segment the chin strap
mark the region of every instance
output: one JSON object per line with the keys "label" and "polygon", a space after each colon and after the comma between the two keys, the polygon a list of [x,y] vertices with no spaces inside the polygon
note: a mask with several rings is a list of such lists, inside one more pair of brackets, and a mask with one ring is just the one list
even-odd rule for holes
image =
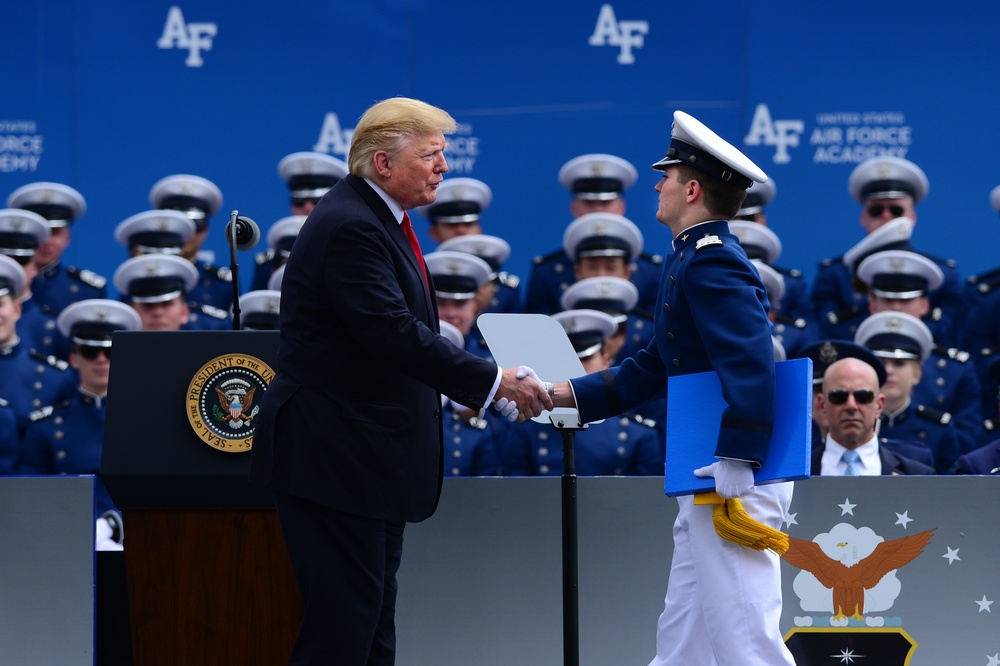
{"label": "chin strap", "polygon": [[780,556],[786,552],[789,546],[789,538],[787,534],[763,524],[753,518],[745,511],[739,498],[725,499],[713,491],[694,495],[694,505],[713,505],[713,521],[716,532],[721,538],[758,551],[770,550]]}

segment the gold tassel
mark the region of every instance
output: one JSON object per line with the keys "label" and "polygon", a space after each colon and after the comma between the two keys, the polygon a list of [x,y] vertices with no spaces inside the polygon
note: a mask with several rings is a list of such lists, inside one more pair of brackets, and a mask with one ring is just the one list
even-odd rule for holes
{"label": "gold tassel", "polygon": [[694,497],[694,505],[713,505],[713,521],[716,532],[722,538],[758,551],[771,550],[780,556],[786,552],[789,546],[788,535],[780,531],[763,524],[753,518],[745,511],[739,498],[724,499],[715,492],[698,493]]}

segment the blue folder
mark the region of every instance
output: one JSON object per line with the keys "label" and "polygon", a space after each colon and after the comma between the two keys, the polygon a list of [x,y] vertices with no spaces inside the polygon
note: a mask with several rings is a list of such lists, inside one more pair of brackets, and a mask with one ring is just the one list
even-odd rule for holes
{"label": "blue folder", "polygon": [[[718,461],[714,454],[717,444],[721,417],[726,406],[717,374],[713,371],[669,377],[668,384],[665,484],[665,492],[669,497],[715,490],[714,479],[694,477],[693,470]],[[802,358],[776,362],[776,414],[770,447],[764,465],[755,471],[755,483],[762,484],[807,478],[810,474],[812,424],[812,359]]]}

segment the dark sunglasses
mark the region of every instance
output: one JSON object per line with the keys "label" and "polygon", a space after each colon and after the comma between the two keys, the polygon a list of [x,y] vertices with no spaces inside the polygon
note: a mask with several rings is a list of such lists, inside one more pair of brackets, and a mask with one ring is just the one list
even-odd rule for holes
{"label": "dark sunglasses", "polygon": [[904,215],[904,207],[897,205],[892,205],[886,206],[882,204],[872,204],[867,209],[868,214],[872,217],[880,217],[887,207],[895,219]]}
{"label": "dark sunglasses", "polygon": [[845,404],[852,394],[856,403],[862,405],[870,404],[875,400],[875,391],[867,389],[856,390],[852,392],[845,390],[840,389],[827,392],[827,397],[831,404],[839,406]]}
{"label": "dark sunglasses", "polygon": [[306,205],[307,203],[311,203],[314,205],[318,203],[319,199],[318,197],[292,197],[291,202],[292,206],[300,207]]}
{"label": "dark sunglasses", "polygon": [[78,352],[87,360],[95,360],[102,352],[110,361],[111,357],[111,347],[104,347],[81,345]]}

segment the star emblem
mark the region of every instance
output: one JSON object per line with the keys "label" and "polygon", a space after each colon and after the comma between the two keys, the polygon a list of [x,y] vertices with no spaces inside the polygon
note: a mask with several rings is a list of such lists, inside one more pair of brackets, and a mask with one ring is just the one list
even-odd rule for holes
{"label": "star emblem", "polygon": [[990,607],[994,601],[988,600],[984,594],[981,600],[976,600],[975,603],[978,604],[979,608],[978,612],[991,612]]}
{"label": "star emblem", "polygon": [[896,513],[897,518],[896,525],[902,525],[905,530],[909,522],[912,522],[913,519],[908,517],[908,511],[904,511],[903,514]]}
{"label": "star emblem", "polygon": [[784,522],[786,529],[791,526],[798,524],[796,519],[797,513],[790,513],[785,516]]}
{"label": "star emblem", "polygon": [[681,238],[682,242],[686,242],[689,236],[688,234],[684,234]]}
{"label": "star emblem", "polygon": [[845,502],[839,505],[838,505],[842,510],[842,516],[848,514],[853,516],[853,510],[857,505],[849,502],[849,498],[845,498]]}
{"label": "star emblem", "polygon": [[987,666],[1000,666],[1000,653],[997,653],[991,656],[988,656],[989,661]]}
{"label": "star emblem", "polygon": [[941,557],[948,559],[950,565],[956,560],[962,560],[958,555],[959,549],[953,549],[947,546],[947,552]]}
{"label": "star emblem", "polygon": [[863,655],[857,655],[850,649],[845,648],[838,654],[828,655],[832,658],[838,658],[842,664],[851,664],[855,663],[855,660],[863,658]]}

